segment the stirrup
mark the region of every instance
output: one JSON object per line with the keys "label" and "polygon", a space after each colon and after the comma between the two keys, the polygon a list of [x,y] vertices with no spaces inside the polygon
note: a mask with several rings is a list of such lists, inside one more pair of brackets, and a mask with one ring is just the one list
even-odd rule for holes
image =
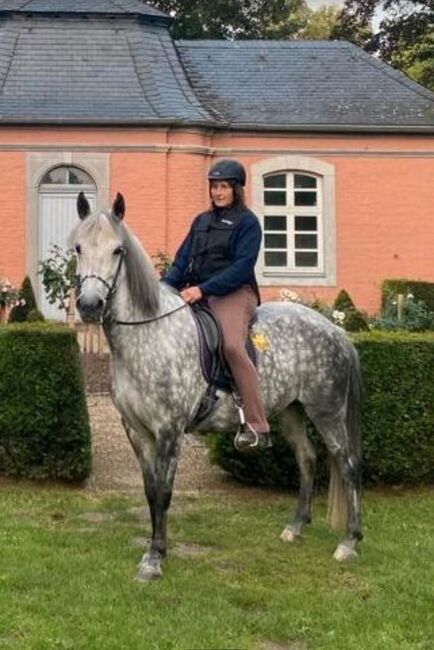
{"label": "stirrup", "polygon": [[234,447],[240,452],[244,452],[268,449],[272,447],[271,433],[257,433],[250,424],[246,423],[244,427],[240,427],[234,439]]}

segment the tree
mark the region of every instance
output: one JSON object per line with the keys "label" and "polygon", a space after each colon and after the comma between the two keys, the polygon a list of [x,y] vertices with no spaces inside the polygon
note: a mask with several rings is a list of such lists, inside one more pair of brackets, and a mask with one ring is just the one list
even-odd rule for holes
{"label": "tree", "polygon": [[329,40],[340,19],[341,11],[338,7],[330,5],[332,6],[324,6],[316,11],[311,11],[306,26],[298,36],[304,39],[315,40]]}
{"label": "tree", "polygon": [[189,39],[252,39],[289,37],[299,31],[306,23],[309,11],[305,0],[191,0],[187,3],[183,0],[151,0],[150,4],[170,15],[175,19],[171,29],[172,36],[176,39],[184,38]]}
{"label": "tree", "polygon": [[[346,0],[339,23],[332,32],[332,37],[349,40],[363,47],[368,51],[378,54],[382,60],[396,67],[434,90],[434,0],[422,0],[415,2],[407,0]],[[376,34],[372,33],[372,21],[377,10],[383,14]]]}

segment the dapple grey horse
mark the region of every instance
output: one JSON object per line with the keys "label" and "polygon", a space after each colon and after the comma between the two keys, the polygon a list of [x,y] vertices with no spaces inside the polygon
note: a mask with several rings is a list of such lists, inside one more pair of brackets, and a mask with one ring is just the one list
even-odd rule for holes
{"label": "dapple grey horse", "polygon": [[[78,282],[77,307],[83,321],[102,321],[111,354],[112,396],[141,467],[152,524],[152,541],[139,566],[137,579],[145,581],[162,576],[162,561],[166,554],[166,521],[182,437],[189,428],[207,385],[202,374],[198,352],[198,335],[191,310],[175,292],[158,279],[150,259],[134,235],[123,222],[125,202],[119,193],[111,209],[90,214],[90,206],[81,192],[76,203],[80,220],[70,236],[70,242],[78,254]],[[314,310],[299,304],[272,302],[258,308],[258,320],[254,326],[255,338],[261,341],[258,368],[261,389],[267,414],[279,416],[282,433],[294,449],[300,470],[300,490],[295,515],[280,535],[283,541],[292,542],[301,536],[304,526],[311,521],[311,504],[315,458],[315,452],[305,432],[305,415],[311,420],[326,444],[331,460],[331,476],[329,494],[329,521],[334,528],[345,527],[345,533],[333,556],[340,561],[356,556],[356,543],[361,538],[360,495],[361,440],[359,419],[360,403],[360,375],[357,354],[344,332]],[[231,394],[221,393],[215,409],[196,429],[203,431],[236,431],[238,416]]]}

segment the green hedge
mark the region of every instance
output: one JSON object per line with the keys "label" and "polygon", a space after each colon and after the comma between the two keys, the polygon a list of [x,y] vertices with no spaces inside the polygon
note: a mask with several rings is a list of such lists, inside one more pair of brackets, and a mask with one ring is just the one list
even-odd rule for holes
{"label": "green hedge", "polygon": [[381,290],[382,292],[382,307],[384,308],[388,296],[392,295],[413,293],[415,300],[423,301],[431,311],[434,311],[434,283],[417,281],[405,279],[386,279],[382,284]]}
{"label": "green hedge", "polygon": [[[434,333],[421,334],[374,332],[352,335],[360,356],[364,386],[363,421],[363,470],[365,483],[434,483]],[[274,448],[256,456],[244,456],[233,450],[232,436],[210,435],[212,459],[239,480],[251,484],[290,488],[298,487],[298,469],[292,452],[278,431],[276,424],[272,423]],[[324,483],[328,474],[325,448],[311,427],[309,431],[319,455],[317,475],[319,482]]]}
{"label": "green hedge", "polygon": [[0,473],[35,478],[45,478],[81,481],[89,475],[91,464],[90,431],[78,347],[74,333],[66,327],[39,324],[15,324],[0,327]]}

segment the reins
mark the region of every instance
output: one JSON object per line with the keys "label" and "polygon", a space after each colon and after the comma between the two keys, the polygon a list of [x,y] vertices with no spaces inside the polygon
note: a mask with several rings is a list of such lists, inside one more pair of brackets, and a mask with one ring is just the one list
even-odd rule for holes
{"label": "reins", "polygon": [[133,326],[151,323],[167,317],[188,306],[187,302],[169,312],[158,316],[137,321],[124,321],[116,319],[110,317],[109,312],[111,301],[117,290],[116,284],[121,268],[121,267],[126,251],[123,247],[120,252],[120,259],[111,285],[103,278],[94,274],[85,275],[82,279],[77,278],[77,286],[80,289],[85,280],[93,278],[98,280],[104,284],[108,289],[104,311],[102,315],[101,323],[108,319],[112,323],[120,325]]}
{"label": "reins", "polygon": [[162,319],[173,314],[178,311],[188,306],[188,303],[184,303],[184,304],[178,307],[171,311],[159,316],[152,318],[142,320],[138,321],[121,321],[116,319],[112,319],[111,322],[120,325],[140,325],[149,323],[157,321]]}

